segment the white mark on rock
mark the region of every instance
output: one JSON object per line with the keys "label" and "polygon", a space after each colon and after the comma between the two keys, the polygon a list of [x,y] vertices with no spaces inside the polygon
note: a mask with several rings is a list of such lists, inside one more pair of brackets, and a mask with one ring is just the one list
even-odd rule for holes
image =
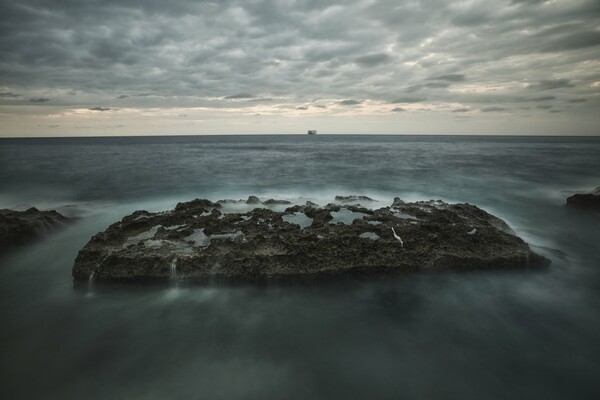
{"label": "white mark on rock", "polygon": [[396,233],[393,227],[391,228],[394,236],[400,243],[402,248],[404,247],[404,244],[400,236],[396,234]]}
{"label": "white mark on rock", "polygon": [[477,231],[475,228],[470,231],[466,233],[469,235],[473,235],[477,233]]}

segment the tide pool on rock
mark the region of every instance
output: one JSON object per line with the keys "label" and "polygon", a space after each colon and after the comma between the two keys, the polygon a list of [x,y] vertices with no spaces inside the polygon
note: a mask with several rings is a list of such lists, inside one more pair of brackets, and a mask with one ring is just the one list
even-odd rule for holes
{"label": "tide pool on rock", "polygon": [[275,211],[255,202],[258,208],[241,213],[222,213],[222,203],[201,198],[185,203],[179,203],[172,211],[152,213],[138,210],[95,236],[80,250],[73,267],[75,283],[86,283],[93,274],[95,282],[128,282],[152,280],[173,280],[173,260],[177,259],[176,279],[201,282],[215,279],[253,281],[284,278],[311,278],[343,273],[352,273],[364,276],[386,273],[443,270],[503,269],[547,266],[551,261],[529,250],[528,245],[513,232],[504,221],[472,205],[466,204],[450,204],[437,200],[408,203],[396,200],[392,206],[373,210],[362,206],[330,204],[324,207],[309,205],[294,205],[282,211]]}

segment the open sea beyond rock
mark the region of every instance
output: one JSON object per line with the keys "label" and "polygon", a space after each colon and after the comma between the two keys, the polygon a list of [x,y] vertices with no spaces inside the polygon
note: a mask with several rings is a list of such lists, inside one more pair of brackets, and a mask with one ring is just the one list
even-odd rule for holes
{"label": "open sea beyond rock", "polygon": [[[403,136],[235,136],[41,139],[0,139],[0,208],[54,210],[74,220],[42,239],[0,256],[0,398],[55,399],[364,399],[368,398],[533,399],[597,398],[600,384],[600,212],[564,207],[566,198],[577,192],[589,192],[600,185],[600,138]],[[252,195],[303,204],[309,201],[322,206],[334,201],[335,195],[363,195],[377,200],[370,208],[389,206],[396,195],[408,202],[433,199],[474,205],[502,219],[537,253],[553,261],[546,269],[425,273],[300,283],[174,284],[133,285],[75,290],[71,273],[78,251],[97,233],[137,210],[165,211],[191,199],[245,199]],[[244,202],[228,205],[231,212],[244,213],[255,207]]]}

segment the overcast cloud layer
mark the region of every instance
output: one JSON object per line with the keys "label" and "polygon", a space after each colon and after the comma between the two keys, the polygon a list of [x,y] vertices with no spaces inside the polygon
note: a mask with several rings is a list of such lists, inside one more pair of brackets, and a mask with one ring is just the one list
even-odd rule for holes
{"label": "overcast cloud layer", "polygon": [[600,134],[600,0],[491,0],[449,1],[351,0],[340,2],[322,0],[164,1],[103,0],[99,1],[68,0],[62,1],[25,0],[0,2],[0,136],[253,133],[302,133],[312,128],[331,133]]}

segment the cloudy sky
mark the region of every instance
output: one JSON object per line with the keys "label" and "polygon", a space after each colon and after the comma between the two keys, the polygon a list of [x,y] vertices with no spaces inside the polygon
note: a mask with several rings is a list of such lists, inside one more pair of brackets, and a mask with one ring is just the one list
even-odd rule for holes
{"label": "cloudy sky", "polygon": [[600,134],[600,0],[345,0],[197,0],[193,1],[75,0],[0,0],[0,136],[56,136],[173,134],[300,133],[316,128],[321,133],[475,134]]}

